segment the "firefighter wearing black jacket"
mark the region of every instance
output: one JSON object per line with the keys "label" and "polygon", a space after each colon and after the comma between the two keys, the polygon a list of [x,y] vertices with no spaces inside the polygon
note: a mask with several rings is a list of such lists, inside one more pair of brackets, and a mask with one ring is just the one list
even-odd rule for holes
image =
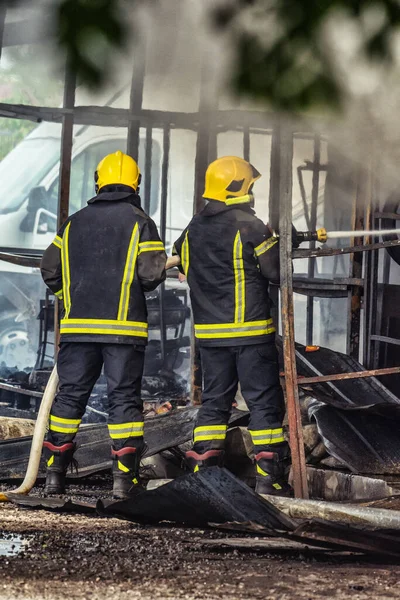
{"label": "firefighter wearing black jacket", "polygon": [[289,457],[289,449],[283,435],[282,425],[285,409],[282,390],[280,384],[274,325],[270,316],[268,281],[279,282],[279,246],[277,238],[272,236],[267,226],[258,219],[251,207],[253,183],[261,176],[252,165],[240,158],[227,156],[216,160],[207,168],[204,197],[208,202],[204,209],[195,216],[175,244],[173,253],[179,255],[181,262],[180,268],[187,277],[190,291],[196,338],[200,348],[203,377],[202,403],[193,434],[194,448],[186,454],[188,461],[195,471],[205,466],[221,465],[228,421],[238,384],[250,410],[249,429],[253,442],[256,465],[256,492],[272,494],[288,494],[290,489],[284,478],[284,465]]}
{"label": "firefighter wearing black jacket", "polygon": [[47,461],[46,493],[64,493],[66,469],[72,460],[75,447],[74,440],[86,408],[87,401],[103,367],[107,382],[109,409],[108,429],[112,444],[114,497],[124,498],[143,490],[138,477],[141,452],[144,448],[141,385],[144,363],[144,353],[148,335],[147,313],[144,292],[154,290],[165,278],[166,254],[154,223],[141,209],[138,193],[140,174],[136,161],[119,151],[106,157],[99,163],[95,176],[97,196],[88,201],[88,206],[68,218],[43,256],[41,271],[45,283],[64,304],[60,327],[60,347],[57,364],[60,386],[51,410],[47,439],[44,444]]}

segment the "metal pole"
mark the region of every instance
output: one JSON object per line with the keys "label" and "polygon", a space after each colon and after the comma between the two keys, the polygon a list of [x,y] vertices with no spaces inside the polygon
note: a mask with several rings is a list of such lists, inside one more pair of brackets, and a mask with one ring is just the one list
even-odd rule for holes
{"label": "metal pole", "polygon": [[145,175],[144,198],[144,211],[150,215],[151,207],[151,186],[152,156],[152,128],[149,124],[146,129],[145,159]]}
{"label": "metal pole", "polygon": [[4,29],[7,10],[8,0],[4,0],[0,5],[0,57],[1,59],[2,50],[2,46],[4,33]]}
{"label": "metal pole", "polygon": [[[320,135],[315,135],[314,144],[313,170],[312,185],[312,197],[310,225],[311,232],[316,230],[318,202],[319,182],[321,144]],[[310,295],[307,299],[307,311],[306,334],[306,345],[313,345],[313,328],[314,306],[314,298]],[[313,280],[315,273],[315,258],[310,258],[308,265],[308,278]],[[316,244],[314,240],[310,244],[310,248],[315,248]]]}
{"label": "metal pole", "polygon": [[[210,95],[210,57],[205,53],[203,60],[203,65],[201,73],[199,108],[199,120],[197,136],[195,166],[194,196],[193,203],[193,213],[196,214],[204,208],[205,202],[202,196],[204,189],[205,174],[209,163],[217,158],[217,138],[216,115],[217,106],[215,102],[215,98],[212,93]],[[202,382],[202,374],[200,356],[200,352],[195,339],[193,320],[191,326],[191,353],[190,370],[191,390],[190,394],[191,398],[191,404],[196,405],[201,404]]]}
{"label": "metal pole", "polygon": [[[273,230],[279,230],[279,218],[280,214],[279,195],[280,152],[280,127],[278,123],[273,130],[271,142],[270,175],[269,202],[269,212],[268,221]],[[269,288],[271,304],[271,315],[276,328],[278,331],[279,325],[279,287],[274,285]]]}
{"label": "metal pole", "polygon": [[[160,227],[160,236],[165,245],[166,242],[166,227],[167,213],[168,191],[168,177],[169,165],[170,143],[170,129],[169,125],[165,125],[163,133],[163,155],[161,181],[161,204]],[[165,311],[165,285],[163,282],[159,289],[160,326],[160,334],[161,354],[162,362],[164,363],[166,356],[166,326],[164,309]]]}
{"label": "metal pole", "polygon": [[249,128],[246,124],[243,128],[243,157],[246,161],[250,162],[250,130]]}
{"label": "metal pole", "polygon": [[[129,107],[130,116],[136,116],[136,119],[130,119],[128,123],[127,154],[131,156],[138,162],[139,156],[140,134],[140,113],[142,109],[143,94],[145,71],[145,59],[144,44],[142,40],[136,49],[134,59],[134,63],[130,94],[130,109]],[[150,173],[146,171],[146,176],[150,178]]]}
{"label": "metal pole", "polygon": [[312,256],[317,257],[323,257],[370,251],[377,249],[380,249],[392,247],[400,247],[400,240],[394,240],[392,241],[383,242],[340,248],[318,248],[314,250],[308,250],[294,249],[292,257],[294,259],[307,258]]}
{"label": "metal pole", "polygon": [[[69,207],[70,185],[73,138],[73,130],[74,120],[73,113],[65,114],[62,119],[61,150],[59,181],[58,214],[57,216],[58,230],[68,218],[69,214]],[[69,67],[67,61],[63,103],[63,108],[74,109],[75,96],[76,77]],[[58,347],[60,338],[59,325],[59,301],[55,297],[54,316],[54,353],[56,361],[58,351]]]}
{"label": "metal pole", "polygon": [[282,306],[282,333],[287,407],[292,458],[294,493],[297,498],[308,498],[308,489],[303,437],[301,421],[297,377],[295,346],[293,293],[292,254],[292,172],[293,150],[293,136],[291,128],[284,124],[281,129],[279,194],[281,211],[279,227],[280,235],[281,300]]}
{"label": "metal pole", "polygon": [[311,377],[298,377],[298,384],[302,386],[326,382],[337,381],[341,381],[360,378],[375,377],[393,374],[400,374],[400,367],[391,367],[387,368],[351,372]]}

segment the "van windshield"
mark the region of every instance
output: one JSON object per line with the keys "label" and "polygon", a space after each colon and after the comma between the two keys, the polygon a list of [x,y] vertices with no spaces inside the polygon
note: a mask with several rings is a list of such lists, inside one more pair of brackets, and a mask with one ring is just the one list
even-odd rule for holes
{"label": "van windshield", "polygon": [[41,183],[43,178],[60,159],[60,138],[52,137],[40,138],[42,137],[26,138],[14,148],[0,163],[0,214],[10,213],[18,210],[26,199],[31,189]]}

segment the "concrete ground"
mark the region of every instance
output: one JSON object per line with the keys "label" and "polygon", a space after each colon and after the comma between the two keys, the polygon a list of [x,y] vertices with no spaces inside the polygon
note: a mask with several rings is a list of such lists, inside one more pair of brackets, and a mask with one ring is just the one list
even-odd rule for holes
{"label": "concrete ground", "polygon": [[122,520],[18,509],[7,503],[0,506],[0,600],[148,600],[169,598],[179,600],[201,600],[222,599],[237,600],[350,599],[355,600],[400,598],[400,564],[392,564],[354,554],[307,548],[284,540],[252,537],[211,530],[140,526]]}

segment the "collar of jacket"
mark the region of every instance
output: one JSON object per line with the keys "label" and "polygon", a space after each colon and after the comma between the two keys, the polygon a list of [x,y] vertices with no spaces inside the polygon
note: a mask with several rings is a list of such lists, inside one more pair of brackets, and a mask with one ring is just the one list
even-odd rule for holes
{"label": "collar of jacket", "polygon": [[251,214],[255,214],[255,211],[251,207],[249,203],[237,204],[228,205],[223,202],[215,200],[210,199],[206,199],[208,203],[201,211],[202,216],[209,217],[213,216],[220,213],[230,211],[235,209],[243,211]]}
{"label": "collar of jacket", "polygon": [[88,202],[88,204],[92,204],[96,202],[105,201],[126,201],[132,204],[138,208],[141,208],[141,198],[131,187],[123,185],[109,185],[103,187],[95,197],[91,198]]}

